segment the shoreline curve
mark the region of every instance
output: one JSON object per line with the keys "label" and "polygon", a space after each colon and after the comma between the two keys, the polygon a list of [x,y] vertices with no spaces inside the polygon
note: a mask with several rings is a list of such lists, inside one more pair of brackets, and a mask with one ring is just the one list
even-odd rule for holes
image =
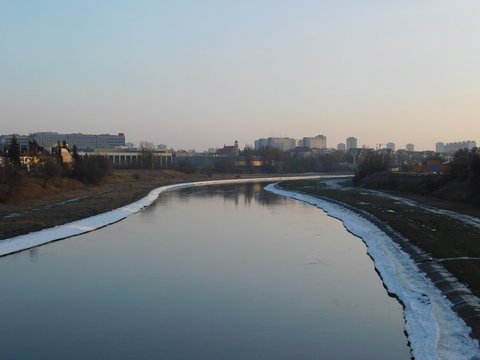
{"label": "shoreline curve", "polygon": [[150,191],[148,195],[134,202],[119,208],[68,223],[26,234],[6,239],[0,240],[0,257],[6,256],[42,245],[87,233],[118,222],[140,211],[155,202],[161,193],[173,189],[187,187],[254,182],[275,182],[285,180],[352,177],[349,175],[306,175],[302,176],[269,177],[255,178],[202,181],[183,183],[161,186]]}
{"label": "shoreline curve", "polygon": [[396,242],[388,232],[370,219],[344,204],[299,192],[282,189],[275,184],[266,185],[265,190],[306,203],[321,209],[328,215],[341,221],[348,232],[358,237],[366,244],[368,254],[373,260],[375,269],[380,276],[386,290],[399,300],[404,309],[405,329],[414,359],[480,359],[479,341],[470,336],[471,329],[465,322],[453,309],[453,304],[445,295],[417,265],[413,256],[405,251],[400,244]]}

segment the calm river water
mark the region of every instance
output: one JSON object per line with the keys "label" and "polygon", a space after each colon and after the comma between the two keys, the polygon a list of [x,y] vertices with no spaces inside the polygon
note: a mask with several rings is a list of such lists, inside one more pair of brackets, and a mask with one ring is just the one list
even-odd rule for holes
{"label": "calm river water", "polygon": [[197,187],[163,193],[155,205],[116,224],[88,234],[57,242],[0,259],[0,359],[335,359],[410,359],[409,351],[403,331],[402,308],[396,300],[388,296],[361,240],[348,233],[340,222],[327,216],[319,209],[263,191],[260,184]]}

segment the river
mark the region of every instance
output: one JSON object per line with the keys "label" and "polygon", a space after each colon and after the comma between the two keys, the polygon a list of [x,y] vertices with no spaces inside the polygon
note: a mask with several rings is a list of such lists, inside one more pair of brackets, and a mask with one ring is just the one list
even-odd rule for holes
{"label": "river", "polygon": [[386,292],[362,241],[345,230],[341,223],[314,207],[264,191],[261,184],[238,184],[184,188],[162,193],[154,205],[120,222],[93,232],[0,258],[0,335],[0,358],[11,359],[370,359],[409,359],[410,355],[403,329],[404,323],[401,305]]}

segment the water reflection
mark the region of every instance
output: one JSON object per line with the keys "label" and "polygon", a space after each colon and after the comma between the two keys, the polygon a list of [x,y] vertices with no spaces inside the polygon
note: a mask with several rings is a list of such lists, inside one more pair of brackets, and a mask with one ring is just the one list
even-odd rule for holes
{"label": "water reflection", "polygon": [[222,185],[182,188],[175,191],[170,191],[162,194],[158,203],[163,204],[167,203],[172,198],[177,199],[183,202],[188,202],[192,199],[192,195],[202,194],[202,196],[216,198],[222,198],[226,202],[232,201],[237,206],[240,204],[251,204],[253,199],[258,204],[264,206],[279,204],[287,200],[283,197],[277,196],[263,190],[263,186],[268,183],[245,183],[243,184],[238,184]]}
{"label": "water reflection", "polygon": [[404,335],[401,305],[386,294],[361,241],[345,231],[342,224],[313,207],[263,191],[260,183],[187,188],[163,193],[155,205],[112,226],[87,234],[0,259],[0,334],[0,352],[4,359],[234,359],[327,359],[332,360],[355,359],[409,359],[409,353]]}
{"label": "water reflection", "polygon": [[38,261],[39,257],[39,248],[33,248],[29,250],[28,249],[28,253],[31,261]]}

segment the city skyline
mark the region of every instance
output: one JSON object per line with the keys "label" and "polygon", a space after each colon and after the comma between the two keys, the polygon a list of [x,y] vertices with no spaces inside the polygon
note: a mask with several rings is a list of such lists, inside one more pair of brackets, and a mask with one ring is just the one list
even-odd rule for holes
{"label": "city skyline", "polygon": [[[274,137],[262,137],[254,139],[251,143],[239,144],[241,150],[246,146],[256,149],[267,144],[267,139],[277,139],[293,141],[287,148],[292,149],[297,146],[301,146],[314,147],[328,149],[338,149],[338,145],[343,145],[344,149],[353,148],[367,148],[376,149],[405,150],[413,151],[412,148],[416,144],[408,143],[404,145],[393,142],[378,142],[372,145],[368,144],[361,144],[355,136],[351,136],[347,138],[342,142],[335,144],[329,144],[327,136],[323,135],[305,136],[295,138],[290,136]],[[54,131],[51,132],[41,131],[22,134],[17,132],[0,134],[0,139],[4,136],[9,136],[16,135],[22,137],[31,137],[36,140],[39,136],[43,138],[55,138],[52,144],[58,141],[68,140],[72,136],[74,137],[78,135],[83,136],[100,137],[104,135],[114,138],[118,136],[122,136],[127,147],[138,146],[141,141],[135,143],[123,132],[116,134],[112,132],[107,132],[102,134],[98,134],[75,132],[64,134]],[[448,145],[459,149],[464,147],[471,149],[472,145],[476,148],[476,140],[470,140],[444,141],[438,141],[429,148],[423,149],[419,149],[415,147],[415,151],[428,151],[441,152],[439,145],[444,146]],[[208,148],[202,148],[196,149],[191,146],[176,147],[169,144],[146,141],[159,147],[185,151],[209,152],[213,149],[217,149],[230,143],[228,140],[222,145],[209,146]],[[320,138],[321,146],[308,146],[311,141],[319,141]],[[349,139],[352,139],[354,146],[348,146]],[[266,144],[256,144],[263,139]],[[45,141],[41,141],[40,145],[46,146]],[[238,142],[238,140],[233,140],[232,142]],[[71,141],[66,141],[71,145]]]}
{"label": "city skyline", "polygon": [[0,23],[2,62],[0,91],[1,133],[29,133],[41,130],[65,133],[126,133],[132,143],[145,140],[181,148],[205,149],[238,140],[242,144],[252,144],[256,137],[301,137],[326,134],[328,147],[334,147],[351,135],[359,139],[359,146],[390,142],[401,148],[411,142],[417,150],[434,149],[435,143],[475,139],[480,130],[479,80],[480,72],[478,68],[480,25],[477,20],[480,4],[475,1],[450,2],[446,0],[420,4],[413,1],[390,3],[345,1],[341,5],[325,1],[300,3],[289,1],[244,2],[240,3],[215,1],[201,5],[192,1],[164,3],[140,1],[134,3],[58,2],[13,2],[2,4]]}

